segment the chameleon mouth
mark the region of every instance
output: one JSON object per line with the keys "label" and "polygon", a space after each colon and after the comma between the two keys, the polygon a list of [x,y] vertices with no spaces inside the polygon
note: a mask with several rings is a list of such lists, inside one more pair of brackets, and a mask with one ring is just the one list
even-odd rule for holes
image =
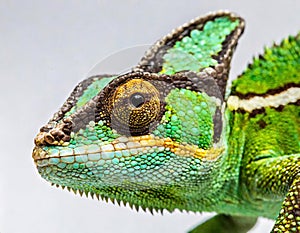
{"label": "chameleon mouth", "polygon": [[85,145],[73,148],[66,146],[55,146],[57,147],[49,146],[37,146],[34,148],[32,156],[35,162],[39,166],[45,166],[49,164],[45,161],[52,162],[61,162],[68,163],[93,161],[93,162],[109,160],[113,162],[117,163],[119,158],[126,157],[136,156],[150,151],[154,148],[160,150],[168,150],[178,156],[185,157],[191,157],[206,160],[214,160],[223,152],[224,148],[211,148],[207,150],[198,148],[197,146],[176,142],[169,138],[162,138],[152,135],[146,135],[144,136],[137,136],[129,137],[121,136],[108,144],[100,145],[95,144],[89,145]]}

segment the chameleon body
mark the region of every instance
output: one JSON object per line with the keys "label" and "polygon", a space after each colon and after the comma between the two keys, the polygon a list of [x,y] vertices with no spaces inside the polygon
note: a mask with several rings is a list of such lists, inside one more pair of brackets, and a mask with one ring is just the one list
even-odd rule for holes
{"label": "chameleon body", "polygon": [[286,38],[279,44],[265,50],[232,84],[231,89],[226,89],[231,57],[244,28],[244,20],[235,14],[227,12],[218,12],[197,18],[173,31],[154,44],[131,72],[119,75],[100,75],[91,77],[79,83],[62,107],[40,131],[35,140],[33,155],[38,171],[44,179],[58,186],[66,187],[70,190],[103,199],[126,203],[132,207],[160,211],[165,210],[172,211],[176,209],[192,211],[218,212],[216,216],[196,228],[190,232],[245,232],[254,225],[259,215],[276,220],[272,232],[300,232],[300,62],[300,34]]}

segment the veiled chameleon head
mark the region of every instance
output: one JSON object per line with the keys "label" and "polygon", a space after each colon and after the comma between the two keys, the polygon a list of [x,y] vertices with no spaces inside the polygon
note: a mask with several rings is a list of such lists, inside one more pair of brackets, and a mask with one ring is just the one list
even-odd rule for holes
{"label": "veiled chameleon head", "polygon": [[105,198],[110,198],[148,208],[161,209],[167,201],[169,210],[176,208],[186,208],[191,205],[184,195],[186,188],[198,192],[209,188],[212,175],[218,172],[218,166],[221,161],[221,155],[225,149],[224,140],[224,93],[232,52],[243,29],[243,20],[232,13],[219,12],[192,21],[163,38],[155,44],[132,72],[122,75],[102,75],[91,77],[78,84],[66,102],[36,137],[33,158],[42,177],[53,183],[83,192],[99,195]]}

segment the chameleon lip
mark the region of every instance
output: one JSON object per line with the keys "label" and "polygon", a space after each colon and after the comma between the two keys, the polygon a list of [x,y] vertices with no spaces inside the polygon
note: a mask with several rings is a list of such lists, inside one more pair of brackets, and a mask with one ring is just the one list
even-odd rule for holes
{"label": "chameleon lip", "polygon": [[176,142],[169,138],[159,138],[153,135],[145,135],[147,136],[126,137],[122,136],[117,139],[109,144],[102,145],[100,146],[96,145],[92,145],[88,146],[86,145],[74,148],[63,147],[59,150],[54,148],[50,148],[46,150],[42,146],[37,146],[34,148],[32,156],[35,161],[51,158],[59,158],[76,156],[85,155],[90,155],[96,160],[98,154],[99,159],[103,158],[107,159],[112,158],[114,153],[120,157],[127,156],[125,155],[129,154],[134,156],[142,152],[149,150],[154,147],[162,148],[166,148],[175,154],[179,156],[186,157],[192,157],[201,159],[212,160],[216,159],[224,150],[223,148],[211,148],[207,150],[201,149],[194,145],[185,144],[181,144]]}

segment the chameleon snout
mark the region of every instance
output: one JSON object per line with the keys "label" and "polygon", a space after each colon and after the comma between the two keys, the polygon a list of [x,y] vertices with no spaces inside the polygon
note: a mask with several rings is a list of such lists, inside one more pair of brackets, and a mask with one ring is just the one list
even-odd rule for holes
{"label": "chameleon snout", "polygon": [[42,146],[59,145],[64,146],[68,144],[71,138],[70,136],[73,123],[70,119],[64,119],[61,123],[55,124],[48,123],[48,124],[40,129],[40,131],[34,140],[36,146]]}

